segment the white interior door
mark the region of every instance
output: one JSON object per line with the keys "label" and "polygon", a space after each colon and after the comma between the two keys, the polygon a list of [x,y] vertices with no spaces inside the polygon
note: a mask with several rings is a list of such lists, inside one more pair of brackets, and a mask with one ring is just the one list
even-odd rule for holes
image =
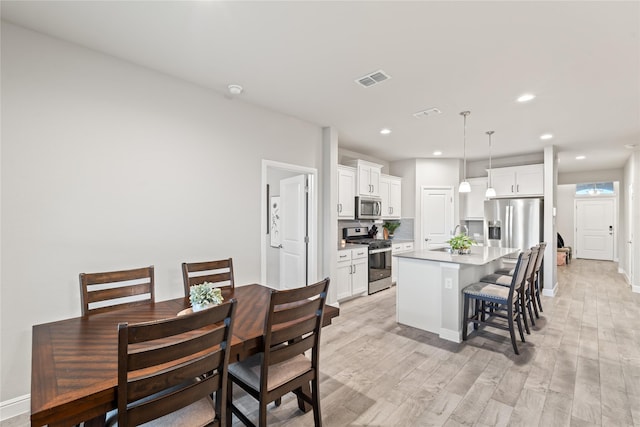
{"label": "white interior door", "polygon": [[614,199],[589,199],[579,200],[576,200],[576,235],[577,239],[576,246],[576,258],[580,258],[604,260],[613,260],[614,248]]}
{"label": "white interior door", "polygon": [[423,188],[421,200],[421,227],[422,233],[421,244],[423,249],[427,249],[433,245],[438,245],[442,246],[446,245],[446,241],[450,239],[453,227],[453,189]]}
{"label": "white interior door", "polygon": [[307,246],[306,242],[307,230],[306,214],[307,208],[306,175],[299,175],[280,181],[281,240],[280,257],[280,289],[290,289],[306,285],[307,257]]}

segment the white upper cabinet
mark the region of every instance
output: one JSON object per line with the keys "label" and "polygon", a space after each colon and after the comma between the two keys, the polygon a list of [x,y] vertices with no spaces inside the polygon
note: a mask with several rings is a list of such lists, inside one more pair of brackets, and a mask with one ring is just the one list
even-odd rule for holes
{"label": "white upper cabinet", "polygon": [[496,192],[496,197],[533,196],[542,196],[544,193],[544,166],[541,164],[530,165],[500,168],[495,168],[490,171],[492,179],[492,184]]}
{"label": "white upper cabinet", "polygon": [[380,182],[380,194],[382,201],[382,219],[401,219],[401,178],[387,175],[381,175]]}
{"label": "white upper cabinet", "polygon": [[366,196],[380,196],[380,180],[382,168],[382,165],[377,164],[361,160],[356,160],[348,164],[357,168],[357,195]]}
{"label": "white upper cabinet", "polygon": [[464,219],[484,219],[484,207],[485,195],[487,187],[487,177],[480,177],[478,178],[470,178],[467,180],[470,184],[471,188],[471,193],[465,193],[465,204]]}
{"label": "white upper cabinet", "polygon": [[338,165],[338,218],[343,219],[355,219],[355,200],[356,178],[356,168]]}

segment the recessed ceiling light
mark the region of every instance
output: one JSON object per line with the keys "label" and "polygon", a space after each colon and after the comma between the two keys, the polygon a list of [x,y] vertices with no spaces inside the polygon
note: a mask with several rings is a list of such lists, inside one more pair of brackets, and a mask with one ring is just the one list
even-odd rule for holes
{"label": "recessed ceiling light", "polygon": [[548,133],[546,134],[544,134],[540,136],[540,139],[543,140],[548,140],[553,138],[553,135]]}
{"label": "recessed ceiling light", "polygon": [[528,94],[524,94],[517,98],[517,101],[520,102],[527,102],[533,100],[536,96],[532,94],[526,93]]}
{"label": "recessed ceiling light", "polygon": [[442,151],[437,150],[433,152],[433,155],[436,156],[441,156],[443,154]]}
{"label": "recessed ceiling light", "polygon": [[238,95],[242,93],[243,91],[243,87],[239,85],[235,84],[229,84],[228,87],[229,92],[234,95]]}
{"label": "recessed ceiling light", "polygon": [[391,130],[387,128],[384,128],[380,130],[380,133],[383,135],[387,135],[391,133]]}
{"label": "recessed ceiling light", "polygon": [[582,155],[578,155],[580,156],[576,156],[576,160],[582,160],[586,158],[586,156]]}

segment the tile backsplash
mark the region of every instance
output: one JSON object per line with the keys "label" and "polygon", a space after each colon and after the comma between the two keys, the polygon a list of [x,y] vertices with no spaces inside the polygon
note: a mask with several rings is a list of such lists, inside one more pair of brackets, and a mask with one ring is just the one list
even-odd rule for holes
{"label": "tile backsplash", "polygon": [[[338,220],[338,242],[343,238],[343,229],[349,227],[367,227],[368,230],[375,224],[378,229],[378,237],[382,238],[383,234],[382,233],[384,220],[373,221],[369,220],[364,220],[360,221],[354,220]],[[414,240],[414,218],[403,218],[399,220],[401,224],[395,231],[394,235],[394,239],[399,239]]]}

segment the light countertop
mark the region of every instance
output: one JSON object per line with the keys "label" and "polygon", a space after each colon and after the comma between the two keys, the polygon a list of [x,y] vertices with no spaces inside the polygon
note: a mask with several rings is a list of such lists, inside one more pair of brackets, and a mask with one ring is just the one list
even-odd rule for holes
{"label": "light countertop", "polygon": [[358,244],[346,243],[346,244],[343,248],[340,243],[339,241],[338,243],[338,250],[349,250],[354,249],[367,248],[368,250],[368,245],[364,244]]}
{"label": "light countertop", "polygon": [[418,250],[410,252],[399,253],[393,255],[399,258],[407,258],[430,261],[455,263],[462,265],[484,265],[503,257],[519,252],[520,250],[516,248],[503,248],[483,246],[471,246],[471,254],[457,255],[451,254],[447,252],[439,250]]}

